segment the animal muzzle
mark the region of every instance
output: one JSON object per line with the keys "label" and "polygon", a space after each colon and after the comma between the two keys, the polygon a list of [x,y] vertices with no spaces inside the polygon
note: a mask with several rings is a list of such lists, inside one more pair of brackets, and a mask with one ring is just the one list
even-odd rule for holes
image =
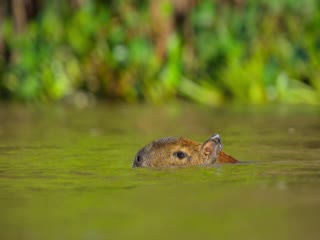
{"label": "animal muzzle", "polygon": [[133,163],[132,167],[143,167],[145,164],[144,165],[145,161],[145,160],[142,152],[140,150],[136,155],[133,161]]}

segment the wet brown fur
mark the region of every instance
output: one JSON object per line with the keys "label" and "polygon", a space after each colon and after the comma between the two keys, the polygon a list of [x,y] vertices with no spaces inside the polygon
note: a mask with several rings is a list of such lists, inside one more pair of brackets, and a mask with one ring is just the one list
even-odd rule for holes
{"label": "wet brown fur", "polygon": [[[207,164],[213,163],[205,157],[203,153],[203,147],[202,149],[204,143],[199,143],[182,137],[180,138],[166,138],[154,141],[143,148],[137,153],[141,153],[148,160],[142,163],[142,167],[156,167],[179,166],[187,166]],[[232,163],[238,163],[239,161],[227,154],[220,150],[217,157],[214,162],[219,164]],[[178,151],[183,151],[188,155],[183,159],[179,159],[173,155]]]}

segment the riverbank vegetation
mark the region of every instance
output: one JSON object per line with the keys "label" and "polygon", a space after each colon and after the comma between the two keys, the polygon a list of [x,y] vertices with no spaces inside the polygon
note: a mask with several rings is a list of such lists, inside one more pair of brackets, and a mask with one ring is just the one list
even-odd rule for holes
{"label": "riverbank vegetation", "polygon": [[290,0],[277,1],[229,0],[174,0],[148,1],[144,0],[108,1],[96,0],[40,1],[36,0],[22,1],[5,0],[0,2],[0,98],[9,101],[41,102],[45,103],[70,98],[119,100],[129,102],[146,101],[158,103],[177,98],[183,98],[209,105],[216,105],[228,102],[235,102],[248,104],[287,103],[320,104],[320,2],[315,0],[296,1]]}

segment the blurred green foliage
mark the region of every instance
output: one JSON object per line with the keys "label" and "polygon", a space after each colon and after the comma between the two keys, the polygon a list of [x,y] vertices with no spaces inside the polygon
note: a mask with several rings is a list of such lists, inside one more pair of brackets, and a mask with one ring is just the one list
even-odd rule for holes
{"label": "blurred green foliage", "polygon": [[[188,26],[193,34],[190,40],[178,31],[173,31],[168,42],[164,62],[156,52],[155,45],[151,37],[149,1],[126,0],[128,1],[86,1],[76,9],[65,1],[45,1],[41,10],[35,18],[28,22],[24,32],[17,34],[14,30],[13,18],[9,16],[1,25],[1,32],[5,43],[11,54],[10,61],[6,62],[0,55],[0,92],[3,99],[44,102],[63,99],[81,92],[86,96],[104,97],[132,102],[143,100],[155,102],[161,102],[178,97],[184,97],[200,103],[215,105],[230,101],[241,103],[261,104],[269,102],[318,104],[320,100],[320,2],[316,0],[295,1],[291,0],[273,1],[260,1],[248,0],[240,7],[227,1],[202,0],[197,3],[189,14],[190,20]],[[172,14],[170,8],[164,7],[158,10]],[[188,56],[190,49],[194,57]]]}

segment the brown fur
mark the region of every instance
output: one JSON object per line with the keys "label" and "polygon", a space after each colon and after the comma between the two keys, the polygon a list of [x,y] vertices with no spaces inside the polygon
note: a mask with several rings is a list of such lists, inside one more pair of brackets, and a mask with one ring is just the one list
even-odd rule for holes
{"label": "brown fur", "polygon": [[[185,138],[173,138],[175,137],[164,138],[154,141],[147,145],[138,152],[133,162],[133,167],[156,167],[179,166],[187,166],[218,163],[220,164],[231,163],[238,163],[239,161],[227,154],[222,151],[222,145],[220,140],[220,136],[216,134],[203,143],[199,143]],[[182,158],[177,157],[177,152],[183,152],[186,156]]]}
{"label": "brown fur", "polygon": [[216,163],[224,164],[225,163],[238,163],[240,162],[231,156],[222,151],[221,151],[218,156]]}

